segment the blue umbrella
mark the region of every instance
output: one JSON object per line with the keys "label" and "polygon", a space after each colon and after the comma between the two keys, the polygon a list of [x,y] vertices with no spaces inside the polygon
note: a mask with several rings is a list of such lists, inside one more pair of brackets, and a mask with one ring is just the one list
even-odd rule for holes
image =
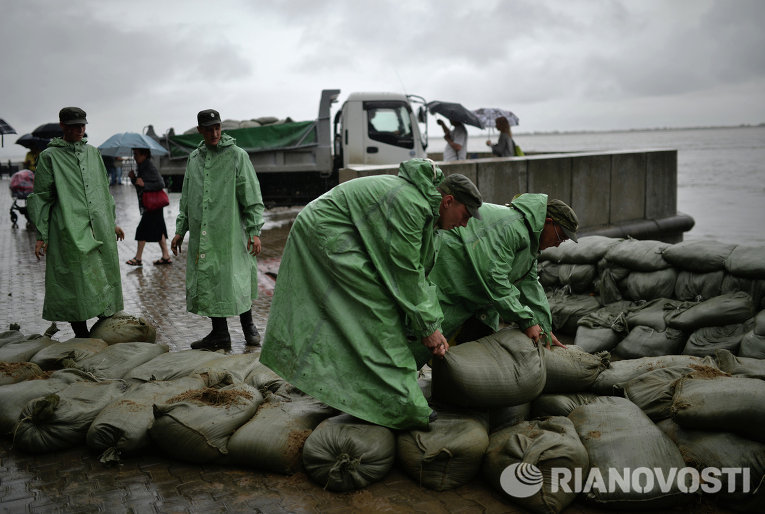
{"label": "blue umbrella", "polygon": [[118,157],[120,156],[125,157],[132,156],[132,149],[137,148],[149,149],[154,155],[168,155],[168,150],[163,147],[155,140],[149,136],[132,132],[114,134],[98,147],[102,154],[107,156]]}

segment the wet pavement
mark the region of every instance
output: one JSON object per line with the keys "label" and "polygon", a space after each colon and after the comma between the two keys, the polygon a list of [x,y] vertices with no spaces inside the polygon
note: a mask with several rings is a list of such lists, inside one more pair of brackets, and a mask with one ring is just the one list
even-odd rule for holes
{"label": "wet pavement", "polygon": [[[4,437],[0,442],[0,512],[260,512],[269,513],[294,512],[350,513],[355,512],[491,513],[525,512],[509,503],[479,476],[466,486],[443,492],[425,489],[395,468],[384,480],[360,491],[349,493],[332,493],[311,482],[304,473],[286,476],[250,469],[182,463],[154,453],[125,459],[116,467],[105,466],[85,445],[69,450],[40,455],[25,454],[12,449],[10,440]],[[111,188],[117,204],[118,223],[126,233],[126,240],[118,243],[121,265],[125,311],[143,317],[157,327],[157,342],[169,345],[172,351],[187,349],[190,343],[210,330],[209,319],[185,312],[185,253],[168,266],[156,266],[151,263],[162,256],[157,243],[146,243],[143,268],[134,268],[124,263],[135,254],[134,232],[139,220],[135,189],[129,185],[116,185]],[[23,216],[19,218],[19,228],[12,228],[7,214],[12,204],[5,177],[0,182],[0,250],[0,331],[6,330],[11,322],[19,323],[24,334],[43,333],[51,324],[41,318],[44,289],[44,262],[36,260],[33,253],[35,234],[26,228]],[[289,228],[298,208],[280,208],[266,211],[267,220],[262,237],[263,252],[259,261],[260,298],[254,303],[253,312],[259,329],[264,332],[280,257]],[[232,341],[231,353],[259,352],[245,346],[238,318],[228,318]],[[164,212],[169,234],[173,235],[179,195],[175,193]],[[568,514],[601,512],[578,502],[563,511]],[[74,336],[68,324],[62,322],[55,337],[62,342]],[[702,512],[722,512],[703,505]]]}

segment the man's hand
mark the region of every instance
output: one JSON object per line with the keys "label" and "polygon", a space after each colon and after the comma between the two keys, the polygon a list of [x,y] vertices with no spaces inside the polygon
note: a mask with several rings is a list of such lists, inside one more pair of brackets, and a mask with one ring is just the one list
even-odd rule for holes
{"label": "man's hand", "polygon": [[40,260],[40,256],[45,256],[48,244],[41,240],[37,240],[36,243],[34,252],[37,259],[38,260]]}
{"label": "man's hand", "polygon": [[144,186],[144,182],[142,178],[138,177],[140,178],[137,178],[135,184],[140,187],[142,187]]}
{"label": "man's hand", "polygon": [[442,358],[449,349],[449,345],[447,341],[440,331],[441,330],[436,330],[435,332],[428,336],[422,338],[422,343],[430,350],[433,355]]}
{"label": "man's hand", "polygon": [[125,235],[123,230],[118,226],[115,226],[115,232],[117,239],[117,240],[121,241],[124,240]]}
{"label": "man's hand", "polygon": [[173,238],[171,242],[171,249],[173,253],[173,254],[177,256],[182,250],[181,248],[183,240],[183,236],[176,234]]}
{"label": "man's hand", "polygon": [[550,349],[550,339],[554,345],[566,349],[568,348],[560,342],[555,335],[551,332],[549,336],[547,344],[547,348]]}
{"label": "man's hand", "polygon": [[256,256],[260,254],[262,249],[260,238],[257,236],[253,236],[248,239],[247,246],[248,253],[253,256]]}
{"label": "man's hand", "polygon": [[550,344],[551,340],[554,345],[564,348],[568,348],[560,342],[551,332],[547,338],[547,335],[538,324],[525,329],[524,333],[537,344],[544,338],[543,342],[546,348],[550,350]]}

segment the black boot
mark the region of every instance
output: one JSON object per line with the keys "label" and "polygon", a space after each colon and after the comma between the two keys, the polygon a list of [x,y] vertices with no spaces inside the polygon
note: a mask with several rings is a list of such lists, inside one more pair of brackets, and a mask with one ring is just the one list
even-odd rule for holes
{"label": "black boot", "polygon": [[240,315],[240,320],[245,339],[246,345],[251,346],[259,346],[260,344],[261,338],[257,328],[253,321],[251,310],[248,310],[241,314]]}
{"label": "black boot", "polygon": [[89,338],[90,336],[86,321],[72,321],[70,323],[74,332],[75,338]]}
{"label": "black boot", "polygon": [[194,342],[190,345],[192,349],[210,349],[227,348],[231,346],[231,341],[225,316],[223,317],[212,317],[212,331],[202,339]]}

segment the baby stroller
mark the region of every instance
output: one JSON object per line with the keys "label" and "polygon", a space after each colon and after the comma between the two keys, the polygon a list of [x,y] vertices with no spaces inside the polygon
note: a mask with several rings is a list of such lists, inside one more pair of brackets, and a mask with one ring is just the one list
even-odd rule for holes
{"label": "baby stroller", "polygon": [[34,184],[34,172],[25,169],[17,172],[11,176],[10,186],[11,195],[13,199],[13,203],[10,209],[10,216],[13,228],[18,227],[17,221],[18,217],[16,211],[25,216],[27,220],[27,228],[33,227],[29,218],[26,203],[27,197],[33,192]]}

